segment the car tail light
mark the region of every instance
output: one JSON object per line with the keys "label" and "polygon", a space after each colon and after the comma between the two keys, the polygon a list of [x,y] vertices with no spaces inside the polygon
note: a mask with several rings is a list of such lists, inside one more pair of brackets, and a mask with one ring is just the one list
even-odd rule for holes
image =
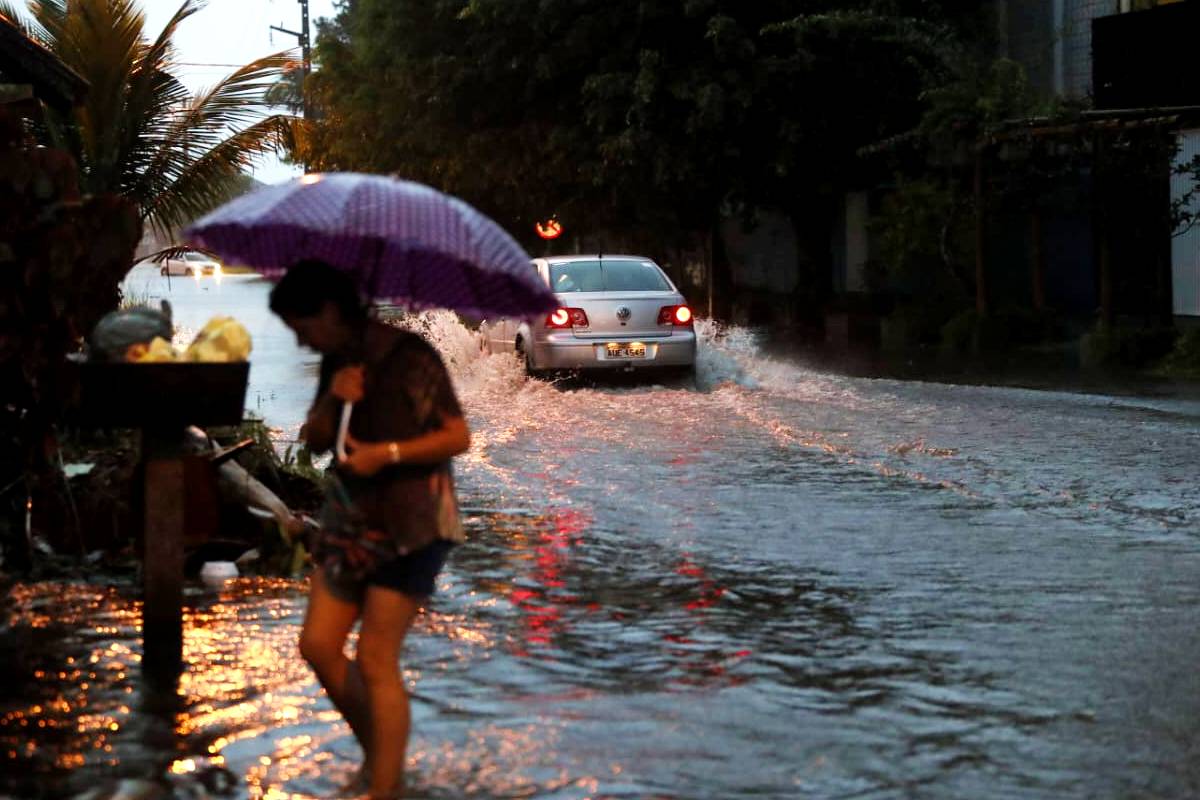
{"label": "car tail light", "polygon": [[688,326],[693,325],[693,311],[686,305],[680,305],[676,306],[666,306],[661,308],[658,318],[658,324],[663,325]]}
{"label": "car tail light", "polygon": [[585,311],[579,308],[559,308],[546,317],[546,327],[561,329],[575,327],[586,327],[590,324]]}

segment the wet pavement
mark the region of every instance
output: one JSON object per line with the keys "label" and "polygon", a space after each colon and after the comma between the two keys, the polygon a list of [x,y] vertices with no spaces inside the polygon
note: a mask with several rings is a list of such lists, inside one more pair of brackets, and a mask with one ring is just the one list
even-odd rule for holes
{"label": "wet pavement", "polygon": [[[1184,798],[1200,796],[1200,637],[1195,624],[1200,604],[1200,403],[1185,398],[1116,396],[844,377],[768,356],[749,331],[705,328],[697,384],[594,386],[528,382],[511,358],[480,355],[470,332],[444,313],[422,321],[447,360],[474,432],[473,447],[456,465],[470,542],[456,551],[406,650],[405,668],[415,699],[410,771],[415,796],[442,798]],[[29,663],[9,666],[23,697],[0,711],[0,745],[7,754],[0,795],[61,798],[129,776],[173,775],[183,793],[226,773],[237,782],[228,797],[332,798],[353,773],[358,748],[294,650],[305,597],[303,582],[241,578],[218,591],[191,587],[185,648],[188,671],[166,714],[139,681],[136,587],[68,584],[17,585],[10,615],[31,645]],[[266,311],[266,285],[250,277],[228,276],[217,286],[174,278],[170,295],[181,327],[196,328],[214,313],[230,313],[246,323],[255,339],[248,407],[263,414],[283,445],[293,438],[311,394],[315,362]],[[162,281],[143,274],[147,295],[162,294]]]}

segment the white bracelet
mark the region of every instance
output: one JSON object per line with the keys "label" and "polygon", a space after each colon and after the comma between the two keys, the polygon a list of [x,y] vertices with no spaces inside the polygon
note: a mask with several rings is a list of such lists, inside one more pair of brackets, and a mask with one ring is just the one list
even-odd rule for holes
{"label": "white bracelet", "polygon": [[388,450],[390,455],[390,459],[393,464],[396,464],[400,462],[400,448],[398,443],[394,441],[388,442]]}

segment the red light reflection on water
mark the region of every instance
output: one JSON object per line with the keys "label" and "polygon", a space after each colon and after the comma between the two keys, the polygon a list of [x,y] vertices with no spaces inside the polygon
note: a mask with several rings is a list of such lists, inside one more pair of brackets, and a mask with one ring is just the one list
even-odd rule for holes
{"label": "red light reflection on water", "polygon": [[[698,649],[696,637],[673,633],[664,635],[663,639],[668,645],[667,649],[674,659],[682,663],[689,676],[679,680],[684,685],[706,683],[718,678],[728,685],[743,683],[745,679],[727,674],[730,668],[753,654],[750,649],[740,649],[731,653],[723,653],[706,649]],[[709,576],[707,571],[693,560],[689,554],[684,553],[674,571],[679,575],[696,581],[695,589],[691,599],[683,604],[693,621],[692,630],[702,628],[705,624],[705,616],[708,610],[716,606],[726,594],[726,589]]]}
{"label": "red light reflection on water", "polygon": [[685,604],[685,608],[692,610],[707,608],[716,604],[725,593],[725,589],[708,577],[704,569],[691,560],[690,556],[685,553],[675,571],[678,574],[685,577],[694,578],[699,582],[697,588],[699,596]]}
{"label": "red light reflection on water", "polygon": [[552,512],[548,526],[538,530],[532,554],[533,568],[525,584],[513,588],[509,593],[509,599],[523,613],[524,631],[520,645],[515,651],[517,655],[528,655],[529,648],[551,646],[555,637],[563,628],[563,607],[578,604],[578,596],[561,591],[566,586],[562,571],[570,559],[570,549],[580,542],[583,534],[593,522],[591,515],[577,509],[560,509]]}
{"label": "red light reflection on water", "polygon": [[[555,644],[580,613],[600,613],[606,610],[603,604],[567,591],[567,572],[575,548],[586,546],[584,535],[593,523],[593,517],[586,511],[568,508],[555,510],[536,527],[520,538],[522,560],[527,569],[515,572],[513,585],[506,592],[507,598],[520,615],[521,624],[511,652],[518,657],[556,658]],[[683,593],[673,592],[663,595],[664,602],[676,607],[674,615],[664,607],[663,612],[680,620],[675,630],[660,635],[667,659],[679,671],[672,682],[680,686],[727,685],[740,683],[744,680],[730,670],[753,653],[744,647],[732,650],[708,644],[710,638],[700,635],[710,624],[709,615],[717,611],[727,594],[726,587],[711,576],[703,564],[685,552],[671,571],[686,580]],[[611,608],[606,615],[614,621],[635,627],[643,623],[642,615],[625,609]]]}

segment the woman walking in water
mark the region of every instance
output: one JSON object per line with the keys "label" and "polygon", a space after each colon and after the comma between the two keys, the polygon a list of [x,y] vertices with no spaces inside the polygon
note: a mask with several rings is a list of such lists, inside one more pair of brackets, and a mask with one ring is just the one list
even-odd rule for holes
{"label": "woman walking in water", "polygon": [[[410,719],[409,702],[399,663],[404,639],[424,601],[433,593],[437,576],[452,545],[462,539],[449,459],[469,448],[469,431],[444,365],[433,347],[418,335],[371,320],[351,278],[322,261],[302,261],[291,268],[271,291],[270,307],[296,335],[299,343],[323,354],[318,392],[300,436],[315,453],[335,448],[342,404],[354,403],[344,458],[339,455],[332,470],[299,650],[348,724],[364,751],[363,775],[370,800],[401,797]],[[355,658],[348,659],[343,649],[355,622],[361,623]]]}

